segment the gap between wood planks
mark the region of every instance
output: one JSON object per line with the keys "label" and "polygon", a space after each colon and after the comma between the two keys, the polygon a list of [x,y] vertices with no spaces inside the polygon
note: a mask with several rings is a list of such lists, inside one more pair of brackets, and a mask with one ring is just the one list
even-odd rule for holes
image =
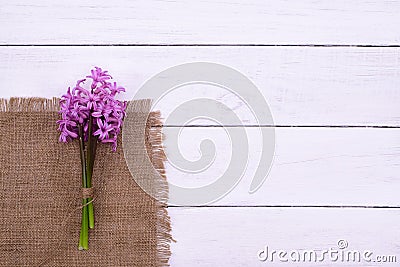
{"label": "gap between wood planks", "polygon": [[376,125],[322,125],[198,125],[192,124],[194,125],[154,125],[151,127],[157,127],[174,128],[178,127],[193,128],[199,127],[212,128],[220,128],[229,127],[236,128],[240,127],[247,128],[254,128],[263,127],[268,128],[272,127],[279,128],[376,128],[391,129],[395,129],[400,128],[400,126],[396,126]]}
{"label": "gap between wood planks", "polygon": [[400,206],[374,206],[352,205],[208,205],[190,206],[168,205],[166,206],[169,208],[322,208],[335,209],[340,208],[363,209],[400,209]]}
{"label": "gap between wood planks", "polygon": [[131,43],[123,44],[125,43],[103,44],[55,44],[49,43],[47,44],[0,44],[0,47],[64,47],[100,47],[119,46],[146,47],[144,46],[153,47],[168,47],[172,46],[177,47],[325,47],[330,48],[334,47],[341,48],[354,48],[358,47],[363,48],[393,48],[400,47],[400,44],[373,45],[363,44],[250,44],[228,44],[230,43],[222,44],[205,43],[203,44],[186,44],[182,43],[176,44],[165,44],[149,43],[137,44]]}

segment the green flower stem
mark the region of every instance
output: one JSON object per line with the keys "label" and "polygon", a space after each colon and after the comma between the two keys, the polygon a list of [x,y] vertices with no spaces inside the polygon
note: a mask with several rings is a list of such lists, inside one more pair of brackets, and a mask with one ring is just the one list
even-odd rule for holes
{"label": "green flower stem", "polygon": [[87,250],[89,249],[88,244],[88,212],[87,199],[85,199],[82,201],[82,205],[84,206],[82,209],[82,223],[80,235],[79,246],[79,250]]}
{"label": "green flower stem", "polygon": [[[87,250],[88,248],[88,217],[89,213],[88,212],[87,199],[83,199],[82,202],[83,207],[82,210],[82,220],[80,236],[79,245],[79,250]],[[82,169],[82,186],[86,189],[88,185],[87,180],[87,174],[85,154],[84,135],[83,130],[83,126],[79,124],[79,135],[80,153]]]}
{"label": "green flower stem", "polygon": [[[88,136],[87,158],[87,185],[88,187],[92,187],[92,178],[94,162],[95,153],[95,149],[97,141],[93,136],[93,117],[90,115],[89,121]],[[89,229],[93,229],[95,224],[94,221],[94,210],[93,205],[92,198],[88,198],[89,205],[88,203]]]}

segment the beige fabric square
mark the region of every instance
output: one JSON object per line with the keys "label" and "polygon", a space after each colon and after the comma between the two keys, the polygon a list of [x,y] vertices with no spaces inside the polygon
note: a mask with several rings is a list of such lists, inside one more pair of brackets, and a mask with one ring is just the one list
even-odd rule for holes
{"label": "beige fabric square", "polygon": [[[154,199],[143,191],[135,182],[126,164],[120,138],[117,152],[112,152],[109,145],[98,145],[93,179],[96,198],[94,204],[96,228],[89,231],[89,251],[78,251],[78,245],[81,217],[80,200],[81,171],[78,141],[67,144],[59,143],[56,121],[60,118],[57,99],[15,98],[0,101],[0,266],[66,266],[167,266],[170,254],[169,245],[171,240],[169,219],[165,203]],[[150,112],[145,133],[141,133],[146,141],[146,146],[137,146],[138,150],[146,149],[152,163],[162,174],[163,179],[156,178],[153,170],[140,170],[140,179],[148,179],[157,185],[161,199],[167,199],[168,193],[163,164],[164,156],[162,148],[161,127],[151,127],[155,124],[161,125],[159,112]],[[137,111],[149,114],[149,101],[144,100],[128,103],[140,107]]]}

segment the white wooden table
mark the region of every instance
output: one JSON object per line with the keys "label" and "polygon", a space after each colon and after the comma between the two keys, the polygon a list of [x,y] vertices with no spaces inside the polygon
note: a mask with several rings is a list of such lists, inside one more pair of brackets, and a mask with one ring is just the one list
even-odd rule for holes
{"label": "white wooden table", "polygon": [[[171,266],[398,266],[400,259],[400,176],[400,2],[375,0],[287,1],[236,0],[230,1],[151,0],[141,1],[104,1],[0,0],[0,86],[1,97],[20,96],[58,96],[95,65],[108,69],[129,90],[125,98],[130,99],[145,81],[164,69],[186,62],[205,61],[227,65],[243,73],[255,83],[269,104],[276,126],[276,148],[274,162],[268,179],[256,193],[249,194],[248,189],[256,168],[260,152],[256,123],[245,105],[225,91],[202,86],[182,91],[179,97],[172,96],[159,106],[165,117],[182,100],[208,96],[225,104],[239,116],[244,125],[228,125],[244,128],[250,138],[249,149],[250,162],[242,180],[230,194],[214,203],[198,207],[169,207],[174,237],[178,242],[172,244]],[[229,149],[223,127],[211,127],[202,121],[182,128],[181,154],[191,161],[201,158],[200,141],[205,138],[214,141],[217,153],[214,163],[208,170],[194,174],[184,173],[167,163],[167,175],[172,183],[190,186],[204,185],[221,175],[229,162]],[[258,252],[267,246],[272,250],[321,250],[338,247],[337,240],[346,240],[350,250],[369,250],[374,253],[372,259],[377,260],[376,256],[397,256],[397,263],[367,262],[264,262],[258,259]],[[168,157],[177,153],[166,146]],[[169,125],[168,129],[184,125]]]}

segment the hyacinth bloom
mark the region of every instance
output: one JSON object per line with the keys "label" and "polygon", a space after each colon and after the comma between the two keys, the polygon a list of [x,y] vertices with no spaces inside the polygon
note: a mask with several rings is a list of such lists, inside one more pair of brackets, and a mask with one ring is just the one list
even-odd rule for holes
{"label": "hyacinth bloom", "polygon": [[[79,140],[82,169],[82,187],[91,189],[93,183],[91,183],[97,143],[111,144],[112,151],[116,151],[117,147],[117,137],[121,130],[126,108],[126,103],[115,99],[115,96],[126,90],[115,82],[111,82],[112,77],[108,73],[100,68],[95,67],[85,79],[78,80],[76,84],[72,89],[68,88],[67,93],[62,96],[60,102],[60,108],[61,120],[57,121],[60,133],[59,142],[67,143],[77,139]],[[82,200],[82,224],[79,243],[79,250],[88,250],[88,228],[94,228],[93,198],[89,197]],[[85,84],[87,80],[91,80],[89,89],[85,88]]]}

